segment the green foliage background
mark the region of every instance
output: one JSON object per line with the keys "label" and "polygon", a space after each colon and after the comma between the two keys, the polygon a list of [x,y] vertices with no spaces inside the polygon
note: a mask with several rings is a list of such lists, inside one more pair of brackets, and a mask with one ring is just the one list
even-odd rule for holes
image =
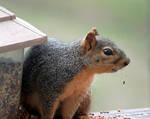
{"label": "green foliage background", "polygon": [[[129,66],[121,71],[113,74],[104,74],[95,76],[95,81],[92,86],[93,94],[93,99],[91,111],[95,111],[117,109],[131,108],[150,107],[150,82],[149,67],[150,63],[149,54],[149,38],[150,40],[149,33],[150,11],[150,4],[149,0],[0,0],[0,5],[5,7],[13,12],[18,16],[32,24],[45,33],[50,37],[55,37],[58,39],[65,41],[72,41],[84,36],[91,27],[97,27],[101,36],[107,37],[116,42],[120,48],[122,48],[131,59],[131,62]],[[125,85],[121,84],[123,80],[127,81]]]}

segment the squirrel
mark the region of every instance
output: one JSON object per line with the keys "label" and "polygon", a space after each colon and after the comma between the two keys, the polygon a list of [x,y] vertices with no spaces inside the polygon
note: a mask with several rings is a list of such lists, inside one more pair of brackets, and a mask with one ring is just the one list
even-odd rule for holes
{"label": "squirrel", "polygon": [[21,103],[30,114],[38,115],[40,119],[88,119],[88,112],[90,108],[91,100],[91,86],[93,79],[94,74],[108,73],[112,73],[117,71],[121,69],[129,64],[130,60],[122,50],[118,48],[116,44],[110,40],[106,38],[101,37],[96,29],[97,28],[92,28],[85,36],[84,38],[69,43],[63,42],[54,38],[48,38],[48,42],[41,45],[34,46],[30,48],[26,55],[23,67],[22,87],[21,94]]}

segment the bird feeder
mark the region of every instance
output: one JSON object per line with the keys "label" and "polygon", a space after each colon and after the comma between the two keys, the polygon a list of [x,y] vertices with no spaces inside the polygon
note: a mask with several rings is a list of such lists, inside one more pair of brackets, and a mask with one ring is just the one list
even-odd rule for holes
{"label": "bird feeder", "polygon": [[24,53],[24,48],[29,47],[35,45],[41,44],[47,41],[47,36],[34,27],[28,23],[18,18],[14,14],[2,7],[0,7],[0,119],[16,119],[20,96],[21,86],[22,71],[23,67]]}

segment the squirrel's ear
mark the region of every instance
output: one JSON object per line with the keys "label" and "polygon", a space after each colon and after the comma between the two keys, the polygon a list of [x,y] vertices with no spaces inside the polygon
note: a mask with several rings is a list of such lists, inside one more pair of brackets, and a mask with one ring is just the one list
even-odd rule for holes
{"label": "squirrel's ear", "polygon": [[81,43],[82,49],[83,47],[85,51],[90,51],[95,48],[96,42],[96,35],[98,35],[98,33],[96,29],[94,28],[92,28],[87,34],[84,38]]}

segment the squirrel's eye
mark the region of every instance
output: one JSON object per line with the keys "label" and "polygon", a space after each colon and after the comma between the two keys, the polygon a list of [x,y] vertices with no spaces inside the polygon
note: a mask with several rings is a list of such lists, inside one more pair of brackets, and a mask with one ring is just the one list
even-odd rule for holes
{"label": "squirrel's eye", "polygon": [[107,48],[103,50],[104,54],[107,55],[113,55],[113,53],[111,49]]}

